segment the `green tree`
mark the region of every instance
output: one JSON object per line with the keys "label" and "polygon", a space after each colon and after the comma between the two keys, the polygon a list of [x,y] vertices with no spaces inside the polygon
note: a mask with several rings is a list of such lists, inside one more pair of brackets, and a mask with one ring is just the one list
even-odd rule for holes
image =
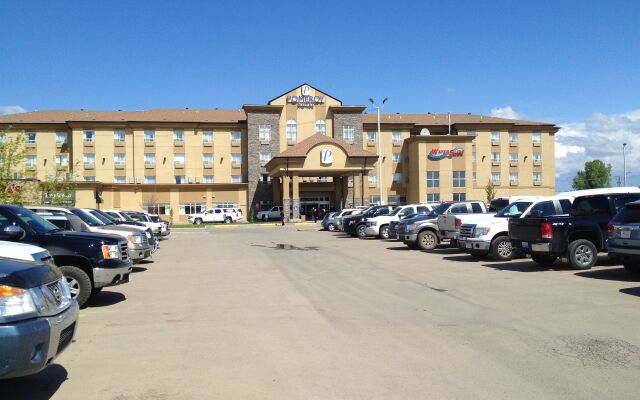
{"label": "green tree", "polygon": [[74,205],[76,186],[74,174],[66,171],[56,171],[56,174],[50,174],[45,180],[40,182],[38,188],[39,197],[38,202],[42,201],[53,205]]}
{"label": "green tree", "polygon": [[8,131],[4,130],[0,132],[0,204],[24,204],[26,199],[32,193],[30,185],[31,181],[25,179],[25,173],[24,162],[26,153],[25,140],[24,134],[8,135]]}
{"label": "green tree", "polygon": [[611,173],[612,167],[610,164],[606,164],[600,160],[593,160],[585,163],[584,170],[578,171],[576,175],[573,179],[572,187],[577,190],[596,188],[611,187]]}
{"label": "green tree", "polygon": [[489,179],[487,184],[485,187],[485,191],[486,195],[487,203],[490,203],[495,197],[496,193],[495,186],[492,181],[493,180]]}

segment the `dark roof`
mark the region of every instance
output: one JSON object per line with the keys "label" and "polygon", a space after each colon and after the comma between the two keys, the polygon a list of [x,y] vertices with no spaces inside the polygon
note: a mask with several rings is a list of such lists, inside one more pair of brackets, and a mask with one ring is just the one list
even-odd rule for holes
{"label": "dark roof", "polygon": [[277,99],[292,91],[299,89],[301,87],[306,85],[336,100],[342,105],[342,101],[332,96],[321,90],[310,84],[306,83],[303,83],[293,88],[288,90],[281,94],[268,101],[267,105],[268,104],[271,105],[271,101],[272,102]]}
{"label": "dark roof", "polygon": [[140,111],[104,111],[82,110],[47,110],[5,115],[0,117],[0,123],[9,124],[54,123],[62,124],[70,122],[170,122],[193,123],[235,123],[246,120],[246,113],[242,110],[193,109],[153,109]]}
{"label": "dark roof", "polygon": [[[381,114],[381,123],[386,124],[402,124],[425,125],[448,125],[449,121],[449,114]],[[537,122],[511,119],[469,114],[450,114],[450,122],[452,125],[457,124],[500,124],[523,125],[544,125],[553,126],[553,124]],[[363,114],[363,123],[372,124],[377,123],[377,114]]]}

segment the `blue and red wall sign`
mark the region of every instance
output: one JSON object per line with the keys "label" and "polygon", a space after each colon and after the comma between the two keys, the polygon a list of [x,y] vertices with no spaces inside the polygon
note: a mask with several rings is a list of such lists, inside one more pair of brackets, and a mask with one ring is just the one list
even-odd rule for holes
{"label": "blue and red wall sign", "polygon": [[464,151],[463,147],[456,147],[452,149],[432,149],[429,153],[427,157],[432,160],[440,160],[445,158],[460,157],[463,155]]}

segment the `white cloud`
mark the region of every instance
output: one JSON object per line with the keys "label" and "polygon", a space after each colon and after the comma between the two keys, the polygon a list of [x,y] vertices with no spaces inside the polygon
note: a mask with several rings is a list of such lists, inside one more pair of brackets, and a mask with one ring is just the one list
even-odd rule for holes
{"label": "white cloud", "polygon": [[640,186],[640,173],[637,168],[640,162],[640,108],[626,113],[609,115],[600,113],[596,113],[584,120],[559,125],[560,129],[556,135],[556,174],[558,190],[567,190],[571,188],[571,182],[577,171],[583,168],[585,162],[595,159],[599,159],[612,165],[612,184],[617,185],[617,176],[623,177],[623,169],[622,144],[627,143],[626,151],[627,171],[627,186]]}
{"label": "white cloud", "polygon": [[518,119],[523,119],[524,115],[513,110],[511,106],[507,106],[501,107],[492,108],[490,112],[490,116],[495,117],[501,118]]}
{"label": "white cloud", "polygon": [[11,105],[13,106],[0,106],[0,115],[3,115],[20,113],[27,112],[25,111],[27,110],[20,106],[16,105]]}

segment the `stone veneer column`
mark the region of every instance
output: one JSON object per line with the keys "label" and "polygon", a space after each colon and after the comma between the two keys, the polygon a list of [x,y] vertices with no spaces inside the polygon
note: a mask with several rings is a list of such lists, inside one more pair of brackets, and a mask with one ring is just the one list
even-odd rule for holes
{"label": "stone veneer column", "polygon": [[282,205],[285,218],[288,222],[290,220],[291,210],[291,203],[289,183],[290,183],[290,178],[287,176],[282,176]]}
{"label": "stone veneer column", "polygon": [[[247,161],[248,189],[247,197],[248,206],[254,213],[258,211],[254,209],[256,203],[264,202],[271,203],[273,200],[273,188],[272,183],[261,183],[262,174],[266,174],[266,169],[260,165],[259,153],[262,151],[269,151],[273,157],[280,153],[279,126],[280,111],[258,111],[246,110],[248,130],[247,133]],[[259,136],[259,125],[264,124],[271,126],[271,136],[269,144],[261,144]]]}
{"label": "stone veneer column", "polygon": [[363,148],[363,140],[362,133],[363,125],[361,112],[334,112],[333,117],[333,134],[335,139],[343,140],[343,127],[346,125],[350,125],[354,127],[354,141],[353,145],[359,148]]}
{"label": "stone veneer column", "polygon": [[292,200],[293,214],[292,216],[293,220],[300,220],[300,202],[299,189],[300,177],[295,174],[292,178],[293,185],[292,186]]}

